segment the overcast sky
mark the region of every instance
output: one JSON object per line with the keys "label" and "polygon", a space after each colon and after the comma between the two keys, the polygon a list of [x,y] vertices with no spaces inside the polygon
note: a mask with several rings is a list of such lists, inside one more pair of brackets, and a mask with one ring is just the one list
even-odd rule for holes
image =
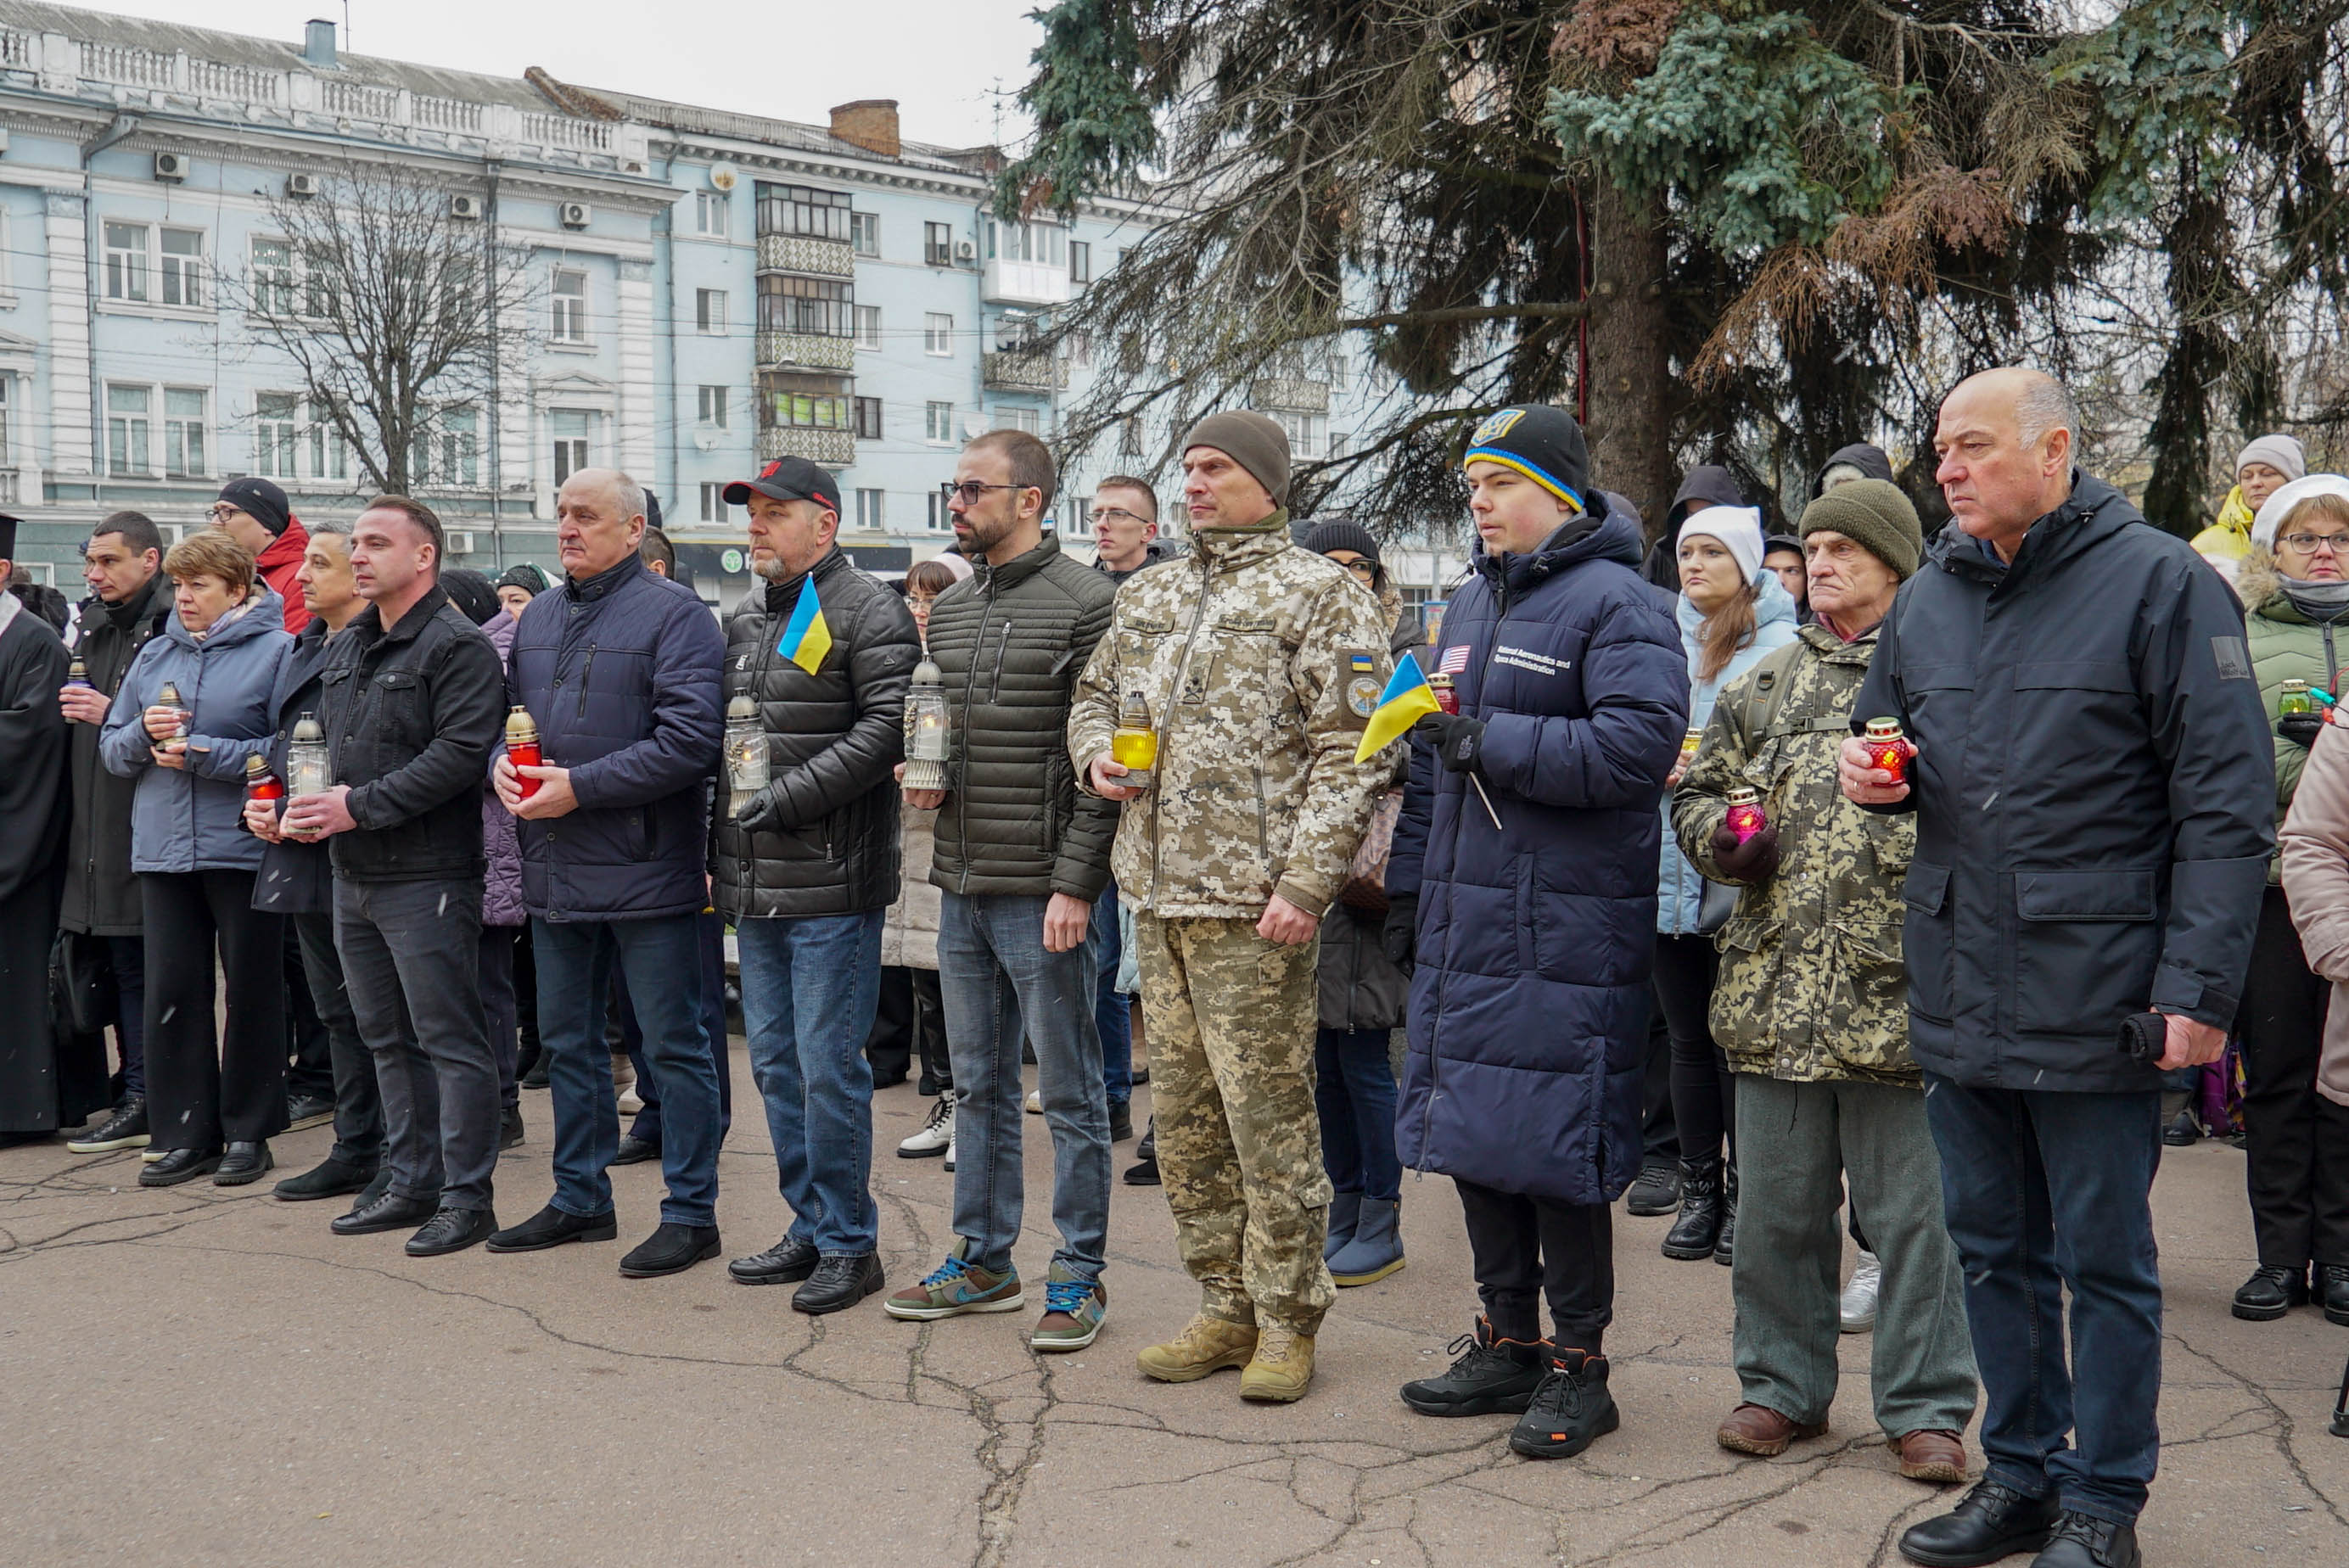
{"label": "overcast sky", "polygon": [[[866,97],[899,99],[903,134],[915,139],[963,147],[997,139],[996,88],[1009,95],[1024,84],[1040,29],[1025,15],[1048,0],[773,0],[763,4],[725,0],[349,0],[344,46],[372,55],[518,77],[533,64],[567,81],[821,125],[832,105]],[[85,7],[299,42],[308,17],[345,20],[343,0],[119,0]],[[1006,101],[1001,135],[1015,139],[1021,122]]]}

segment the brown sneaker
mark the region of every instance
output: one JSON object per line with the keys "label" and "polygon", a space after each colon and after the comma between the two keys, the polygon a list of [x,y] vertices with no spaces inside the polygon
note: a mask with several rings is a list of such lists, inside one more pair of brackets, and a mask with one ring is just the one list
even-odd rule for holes
{"label": "brown sneaker", "polygon": [[1136,1356],[1140,1370],[1155,1380],[1178,1383],[1197,1380],[1226,1367],[1246,1367],[1254,1355],[1259,1339],[1257,1327],[1209,1316],[1203,1313],[1195,1315],[1181,1333],[1169,1342],[1146,1347]]}
{"label": "brown sneaker", "polygon": [[1717,1430],[1716,1440],[1723,1449],[1765,1457],[1783,1455],[1793,1440],[1818,1437],[1827,1430],[1827,1422],[1798,1423],[1776,1411],[1756,1404],[1744,1403],[1736,1407]]}
{"label": "brown sneaker", "polygon": [[1243,1370],[1241,1387],[1243,1399],[1268,1402],[1294,1402],[1304,1396],[1314,1371],[1314,1337],[1274,1324],[1262,1326],[1252,1358]]}
{"label": "brown sneaker", "polygon": [[1891,1441],[1899,1456],[1899,1471],[1904,1478],[1937,1483],[1955,1483],[1966,1480],[1966,1456],[1960,1433],[1948,1430],[1920,1430],[1907,1433]]}

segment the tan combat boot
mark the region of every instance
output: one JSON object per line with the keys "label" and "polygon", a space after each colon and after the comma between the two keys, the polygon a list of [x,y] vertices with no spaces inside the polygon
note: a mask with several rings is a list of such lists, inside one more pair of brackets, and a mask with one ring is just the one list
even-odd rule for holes
{"label": "tan combat boot", "polygon": [[1234,1323],[1200,1313],[1171,1341],[1143,1349],[1136,1357],[1141,1370],[1154,1379],[1169,1382],[1186,1382],[1203,1378],[1222,1368],[1247,1367],[1258,1345],[1258,1332],[1256,1326]]}
{"label": "tan combat boot", "polygon": [[1303,1398],[1314,1371],[1314,1336],[1298,1333],[1276,1324],[1263,1326],[1257,1340],[1254,1357],[1243,1370],[1240,1391],[1245,1399],[1271,1402],[1291,1402]]}

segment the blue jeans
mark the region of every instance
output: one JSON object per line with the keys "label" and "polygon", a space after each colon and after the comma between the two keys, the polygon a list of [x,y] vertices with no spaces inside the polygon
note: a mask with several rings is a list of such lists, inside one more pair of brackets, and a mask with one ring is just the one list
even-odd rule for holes
{"label": "blue jeans", "polygon": [[[719,1088],[720,1137],[730,1131],[731,1099],[730,1047],[724,995],[723,918],[713,910],[706,910],[695,917],[700,944],[699,976],[704,1028],[709,1039]],[[623,979],[616,988],[620,1007],[623,1044],[637,1077],[636,1093],[644,1107],[628,1128],[629,1135],[657,1145],[662,1141],[662,1118],[657,1082],[648,1071],[643,1051],[643,1037]]]}
{"label": "blue jeans", "polygon": [[1320,1121],[1323,1162],[1337,1193],[1359,1193],[1374,1201],[1399,1199],[1401,1173],[1395,1130],[1398,1092],[1389,1052],[1390,1030],[1350,1030],[1319,1027],[1316,1037],[1316,1101]]}
{"label": "blue jeans", "polygon": [[870,1191],[872,1075],[862,1055],[877,1006],[884,911],[844,915],[741,920],[736,926],[746,1033],[753,1074],[763,1099],[778,1169],[780,1191],[794,1213],[787,1239],[813,1243],[823,1256],[863,1256],[877,1252],[878,1212]]}
{"label": "blue jeans", "polygon": [[1095,1022],[1102,1050],[1106,1099],[1112,1106],[1130,1103],[1133,1087],[1131,1015],[1129,998],[1113,988],[1122,955],[1118,887],[1112,880],[1093,906],[1091,924],[1092,939],[1096,948],[1097,980]]}
{"label": "blue jeans", "polygon": [[[1965,1088],[1928,1071],[1926,1113],[1941,1161],[1945,1222],[1964,1272],[1967,1315],[1985,1400],[1982,1433],[1987,1477],[2033,1497],[2056,1492],[2064,1508],[2128,1523],[2141,1512],[2157,1464],[2163,1306],[2148,1194],[2159,1157],[2158,1092],[2096,1093]],[[2072,1292],[2068,1366],[2062,1290]]]}
{"label": "blue jeans", "polygon": [[554,1207],[577,1217],[593,1217],[614,1210],[607,1168],[617,1150],[616,1099],[604,1031],[604,1009],[615,965],[626,975],[645,1035],[646,1065],[662,1090],[666,1109],[662,1161],[667,1192],[659,1212],[664,1222],[714,1226],[719,1142],[718,1086],[702,1023],[696,917],[683,914],[636,920],[591,922],[532,920],[542,1048],[550,1054],[549,1078],[555,1120]]}
{"label": "blue jeans", "polygon": [[1044,895],[958,895],[943,893],[938,945],[940,985],[959,1106],[957,1114],[954,1232],[968,1243],[968,1260],[992,1273],[1009,1269],[1022,1220],[1020,1049],[1023,1024],[1035,1049],[1044,1116],[1054,1147],[1053,1218],[1063,1243],[1053,1257],[1079,1280],[1097,1280],[1104,1265],[1112,1157],[1101,1040],[1089,1002],[1098,995],[1094,938],[1064,953],[1048,953],[1043,944]]}

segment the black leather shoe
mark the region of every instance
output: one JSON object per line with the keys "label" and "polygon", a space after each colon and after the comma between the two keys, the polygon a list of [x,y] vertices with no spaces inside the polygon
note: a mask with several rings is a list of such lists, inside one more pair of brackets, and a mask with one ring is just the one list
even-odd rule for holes
{"label": "black leather shoe", "polygon": [[1133,1138],[1130,1101],[1112,1101],[1109,1106],[1110,1139],[1112,1145]]}
{"label": "black leather shoe", "polygon": [[350,1212],[355,1212],[370,1205],[384,1196],[388,1191],[394,1177],[389,1166],[378,1166],[375,1174],[359,1191]]}
{"label": "black leather shoe", "polygon": [[228,1144],[212,1177],[213,1184],[225,1187],[250,1184],[274,1168],[274,1157],[266,1141],[233,1141]]}
{"label": "black leather shoe", "polygon": [[417,1257],[436,1256],[464,1250],[486,1240],[498,1229],[494,1212],[489,1209],[475,1210],[441,1207],[405,1244],[407,1254]]}
{"label": "black leather shoe", "polygon": [[273,1195],[283,1201],[295,1202],[319,1200],[360,1191],[378,1176],[378,1165],[357,1165],[331,1156],[309,1171],[275,1183]]}
{"label": "black leather shoe", "polygon": [[662,1148],[658,1142],[637,1138],[632,1134],[624,1134],[620,1139],[611,1164],[616,1166],[659,1161]]}
{"label": "black leather shoe", "polygon": [[338,1235],[362,1235],[398,1230],[412,1230],[433,1218],[438,1210],[437,1199],[408,1199],[392,1193],[388,1189],[370,1202],[366,1202],[331,1222],[330,1229]]}
{"label": "black leather shoe", "polygon": [[2310,1297],[2307,1268],[2261,1264],[2234,1295],[2231,1309],[2233,1316],[2249,1321],[2271,1321],[2284,1317],[2292,1307],[2306,1305]]}
{"label": "black leather shoe", "polygon": [[2327,1321],[2338,1326],[2349,1326],[2349,1264],[2318,1264],[2315,1273],[2314,1296]]}
{"label": "black leather shoe", "polygon": [[2033,1561],[2033,1568],[2139,1568],[2141,1560],[2133,1525],[2066,1510],[2060,1515],[2046,1543]]}
{"label": "black leather shoe", "polygon": [[1717,1158],[1681,1162],[1682,1197],[1679,1217],[1661,1244],[1663,1256],[1679,1261],[1692,1261],[1713,1257],[1718,1245],[1723,1217],[1722,1185],[1722,1161]]}
{"label": "black leather shoe", "polygon": [[500,1142],[501,1150],[510,1149],[524,1142],[525,1127],[518,1106],[505,1109],[502,1113]]}
{"label": "black leather shoe", "polygon": [[2170,1121],[2166,1124],[2161,1134],[2161,1142],[2167,1147],[2189,1147],[2199,1141],[2202,1135],[2202,1130],[2190,1109],[2180,1109]]}
{"label": "black leather shoe", "polygon": [[1916,1524],[1902,1534],[1898,1547],[1905,1558],[1930,1568],[1971,1568],[2045,1545],[2059,1511],[2055,1497],[2031,1498],[2002,1483],[1985,1479],[1971,1490],[1951,1512]]}
{"label": "black leather shoe", "polygon": [[219,1153],[183,1149],[167,1151],[160,1160],[144,1165],[138,1181],[142,1187],[157,1188],[179,1185],[212,1172],[219,1167],[222,1157]]}
{"label": "black leather shoe", "polygon": [[542,1090],[550,1089],[551,1054],[542,1049],[541,1053],[518,1079],[518,1086],[523,1088]]}
{"label": "black leather shoe", "polygon": [[721,1248],[720,1233],[716,1225],[696,1226],[663,1221],[653,1233],[624,1256],[618,1270],[624,1278],[653,1278],[679,1273],[718,1254]]}
{"label": "black leather shoe", "polygon": [[808,1278],[814,1272],[820,1258],[813,1243],[796,1241],[787,1235],[768,1250],[730,1262],[728,1271],[732,1279],[748,1286],[798,1283]]}
{"label": "black leather shoe", "polygon": [[1716,1264],[1733,1267],[1738,1201],[1738,1183],[1734,1164],[1725,1165],[1722,1208],[1722,1220],[1713,1257]]}
{"label": "black leather shoe", "polygon": [[884,1271],[875,1253],[854,1256],[829,1256],[821,1258],[808,1280],[794,1294],[792,1304],[794,1309],[812,1315],[841,1311],[884,1289]]}
{"label": "black leather shoe", "polygon": [[1626,1212],[1631,1216],[1652,1217],[1676,1212],[1680,1209],[1682,1186],[1679,1170],[1673,1161],[1655,1161],[1643,1164],[1639,1177],[1626,1195]]}
{"label": "black leather shoe", "polygon": [[609,1211],[595,1216],[575,1216],[549,1204],[523,1223],[487,1237],[487,1251],[501,1253],[543,1250],[571,1242],[608,1241],[616,1239],[616,1212]]}

